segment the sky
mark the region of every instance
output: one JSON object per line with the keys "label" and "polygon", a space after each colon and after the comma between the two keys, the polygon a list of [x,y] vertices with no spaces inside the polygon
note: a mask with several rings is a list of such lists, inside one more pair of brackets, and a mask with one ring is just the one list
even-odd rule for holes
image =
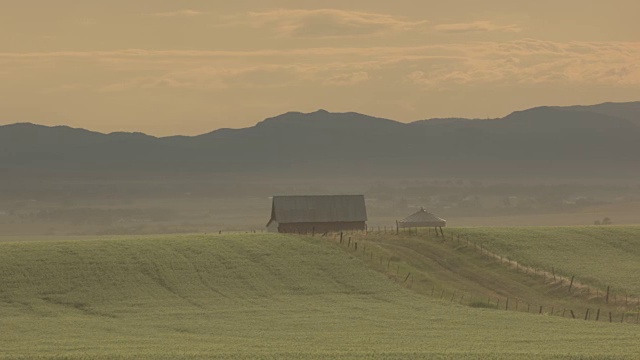
{"label": "sky", "polygon": [[492,118],[535,106],[640,101],[640,0],[541,0],[531,1],[509,0],[356,0],[135,0],[0,0],[0,125],[21,122],[80,127],[102,132],[137,131],[159,136],[180,134],[195,135],[221,128],[249,127],[265,118],[291,111],[311,112],[320,109],[336,112],[353,111],[405,122],[438,117]]}

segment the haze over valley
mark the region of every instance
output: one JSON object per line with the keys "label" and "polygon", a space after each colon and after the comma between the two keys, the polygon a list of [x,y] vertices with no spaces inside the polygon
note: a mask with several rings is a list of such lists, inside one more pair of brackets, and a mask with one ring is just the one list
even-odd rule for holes
{"label": "haze over valley", "polygon": [[2,220],[14,230],[40,233],[105,233],[207,231],[248,228],[261,230],[268,217],[269,197],[275,194],[363,193],[367,196],[373,225],[388,226],[422,205],[450,218],[455,225],[588,225],[607,217],[620,224],[637,222],[640,206],[640,183],[635,179],[640,170],[640,102],[564,107],[543,107],[517,111],[500,119],[429,119],[406,124],[356,113],[333,113],[323,110],[308,113],[290,112],[261,121],[251,128],[221,129],[195,136],[156,137],[139,133],[100,133],[63,126],[51,127],[27,123],[0,126],[2,176]]}
{"label": "haze over valley", "polygon": [[638,0],[481,0],[320,0],[134,0],[3,0],[0,9],[0,360],[32,359],[51,360],[293,359],[297,360],[514,359],[639,359],[640,319],[640,37]]}

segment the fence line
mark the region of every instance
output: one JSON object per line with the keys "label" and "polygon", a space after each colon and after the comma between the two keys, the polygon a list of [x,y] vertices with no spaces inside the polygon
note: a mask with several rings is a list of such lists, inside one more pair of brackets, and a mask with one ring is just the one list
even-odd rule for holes
{"label": "fence line", "polygon": [[[494,297],[494,303],[489,296],[486,304],[477,296],[466,294],[459,294],[454,290],[449,290],[432,285],[431,297],[436,297],[440,293],[439,299],[446,300],[451,296],[448,302],[469,305],[467,306],[501,309],[508,311],[526,312],[519,304],[527,304],[526,313],[537,313],[541,315],[559,316],[565,318],[568,313],[572,319],[582,319],[586,321],[600,321],[601,308],[595,308],[596,315],[592,317],[592,308],[586,308],[583,316],[574,309],[563,308],[562,312],[557,311],[555,306],[535,304],[520,298]],[[360,252],[356,241],[349,237],[348,242],[344,240],[345,232],[333,233],[332,239],[339,239],[338,244],[357,254],[361,254],[363,261],[369,261],[374,267],[377,263],[387,275],[403,286],[412,289],[414,282],[414,272],[401,269],[401,262],[397,261],[396,267],[391,267],[394,260],[390,257],[375,254],[371,247],[367,250],[366,241],[361,243]],[[573,276],[569,279],[556,273],[556,268],[552,266],[551,273],[529,266],[523,266],[516,261],[506,258],[506,265],[519,271],[535,276],[542,277],[544,285],[548,279],[555,285],[559,284],[561,289],[566,279],[568,287],[568,292],[586,289],[587,294],[591,295],[591,287],[580,283]],[[461,236],[454,237],[452,233],[450,237],[452,241],[457,240],[457,244],[463,244],[465,248],[469,247],[492,259],[499,261],[503,266],[505,257],[493,253],[484,248],[482,243],[478,244],[470,241],[468,237],[463,235],[461,243]],[[619,317],[621,322],[640,324],[640,296],[635,301],[638,306],[633,313],[625,309],[618,316],[609,310],[608,322],[612,322]],[[610,285],[602,296],[607,299],[604,305],[609,305],[608,300],[612,294]],[[629,296],[624,294],[625,306],[629,306]],[[596,299],[600,298],[600,290],[596,289]],[[614,306],[618,306],[616,294],[614,294]],[[372,231],[365,231],[361,233],[365,236]],[[415,235],[418,232],[401,232]],[[502,299],[505,307],[499,307]],[[386,266],[383,261],[387,259]],[[381,227],[380,233],[384,233]]]}

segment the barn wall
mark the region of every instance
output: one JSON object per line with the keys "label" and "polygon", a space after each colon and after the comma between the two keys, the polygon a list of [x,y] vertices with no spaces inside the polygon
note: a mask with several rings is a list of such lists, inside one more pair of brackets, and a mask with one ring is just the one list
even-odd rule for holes
{"label": "barn wall", "polygon": [[267,232],[272,233],[277,233],[278,231],[278,226],[279,226],[278,222],[274,221],[271,221],[267,227]]}
{"label": "barn wall", "polygon": [[366,222],[320,222],[318,223],[280,223],[278,229],[280,233],[297,233],[310,234],[314,232],[318,234],[328,232],[351,231],[364,231],[366,228]]}

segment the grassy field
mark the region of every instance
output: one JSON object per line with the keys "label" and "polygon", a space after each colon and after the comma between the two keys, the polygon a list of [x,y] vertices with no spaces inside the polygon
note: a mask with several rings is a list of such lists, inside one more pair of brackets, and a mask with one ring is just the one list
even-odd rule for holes
{"label": "grassy field", "polygon": [[[607,302],[605,286],[599,285],[603,282],[595,277],[577,276],[572,284],[570,276],[562,276],[565,272],[556,267],[555,276],[551,267],[540,266],[535,260],[548,260],[547,247],[518,234],[523,230],[525,234],[530,234],[529,230],[536,230],[540,239],[553,238],[558,231],[574,232],[574,241],[581,241],[580,232],[588,239],[601,236],[599,227],[585,228],[545,228],[527,229],[511,228],[449,229],[444,239],[422,229],[416,234],[414,229],[399,234],[371,232],[367,234],[348,234],[351,244],[346,239],[342,244],[333,236],[332,241],[345,251],[361,258],[373,269],[381,272],[416,292],[430,297],[468,305],[498,308],[504,310],[541,313],[564,317],[603,321],[620,321],[640,323],[640,298],[627,291],[616,288],[612,288]],[[635,258],[626,253],[632,250],[608,251],[610,244],[620,238],[613,236],[609,239],[602,237],[600,243],[593,243],[591,251],[606,253],[610,262],[615,262],[618,270],[635,266]],[[575,252],[569,247],[555,249],[555,255],[566,259],[563,264],[580,263],[574,259]],[[496,238],[501,234],[509,234],[502,238],[503,244],[513,249],[519,246],[518,251],[508,252],[488,244],[490,238]],[[625,232],[630,228],[609,228],[610,231]],[[615,277],[616,267],[607,275]],[[355,242],[359,245],[356,251]]]}
{"label": "grassy field", "polygon": [[492,251],[511,258],[523,263],[550,271],[554,268],[556,272],[570,277],[574,276],[581,281],[603,288],[610,286],[618,292],[640,295],[640,276],[638,276],[638,259],[640,259],[640,226],[588,226],[586,227],[534,227],[512,228],[464,228],[454,229],[452,233],[464,235]]}
{"label": "grassy field", "polygon": [[248,235],[124,237],[64,240],[56,239],[0,242],[0,358],[129,359],[217,358],[276,359],[284,358],[311,359],[502,358],[632,358],[638,354],[637,343],[640,338],[640,327],[633,324],[615,324],[565,320],[555,317],[468,307],[437,300],[407,289],[370,265],[364,257],[348,251],[326,239],[262,234]]}

